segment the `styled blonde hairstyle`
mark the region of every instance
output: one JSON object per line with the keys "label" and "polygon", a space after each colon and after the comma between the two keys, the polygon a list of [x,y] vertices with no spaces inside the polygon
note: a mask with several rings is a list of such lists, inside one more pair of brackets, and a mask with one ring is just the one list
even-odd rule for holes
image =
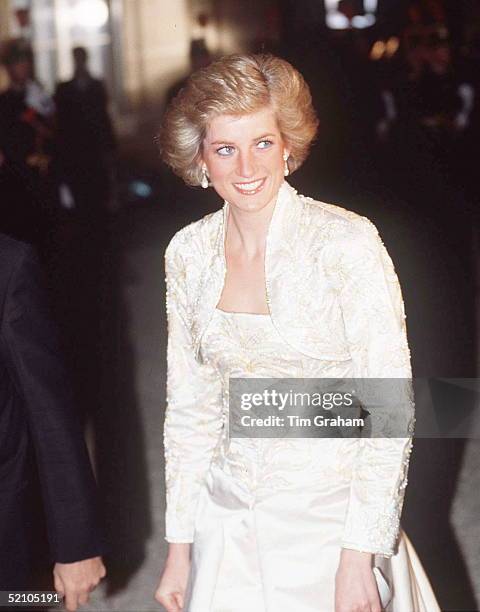
{"label": "styled blonde hairstyle", "polygon": [[318,121],[313,107],[309,88],[300,73],[286,61],[271,55],[231,55],[224,57],[191,75],[185,86],[171,102],[164,115],[158,141],[163,161],[189,185],[199,185],[201,180],[200,158],[202,145],[209,121],[220,114],[241,115],[255,112],[268,105],[275,111],[279,129],[290,153],[288,161],[290,172],[296,170],[304,161],[317,131]]}

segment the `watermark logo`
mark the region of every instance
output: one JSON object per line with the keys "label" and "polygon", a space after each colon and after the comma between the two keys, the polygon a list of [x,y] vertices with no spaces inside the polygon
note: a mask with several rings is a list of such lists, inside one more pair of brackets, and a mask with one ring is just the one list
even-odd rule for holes
{"label": "watermark logo", "polygon": [[274,378],[231,378],[229,386],[229,435],[233,438],[273,438],[277,437],[296,438],[315,438],[319,437],[336,438],[399,438],[412,436],[430,438],[457,437],[480,438],[479,398],[480,394],[480,379],[352,379]]}

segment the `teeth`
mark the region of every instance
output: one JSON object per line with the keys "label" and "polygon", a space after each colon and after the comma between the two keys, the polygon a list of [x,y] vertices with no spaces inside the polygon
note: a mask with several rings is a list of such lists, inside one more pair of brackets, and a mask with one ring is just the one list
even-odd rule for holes
{"label": "teeth", "polygon": [[258,188],[261,184],[263,179],[261,179],[254,182],[250,183],[235,184],[238,189],[245,191],[252,191]]}

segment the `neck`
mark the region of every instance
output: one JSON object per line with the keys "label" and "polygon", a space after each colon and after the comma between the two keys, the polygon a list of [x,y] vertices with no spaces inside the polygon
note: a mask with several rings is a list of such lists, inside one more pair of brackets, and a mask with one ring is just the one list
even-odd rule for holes
{"label": "neck", "polygon": [[225,245],[226,252],[231,253],[240,252],[249,259],[253,259],[264,253],[267,233],[276,203],[276,196],[272,201],[260,210],[256,211],[249,211],[241,210],[229,204],[229,213],[227,221],[227,225]]}
{"label": "neck", "polygon": [[77,79],[86,79],[90,78],[90,74],[87,68],[79,68],[75,70],[74,74],[74,78]]}

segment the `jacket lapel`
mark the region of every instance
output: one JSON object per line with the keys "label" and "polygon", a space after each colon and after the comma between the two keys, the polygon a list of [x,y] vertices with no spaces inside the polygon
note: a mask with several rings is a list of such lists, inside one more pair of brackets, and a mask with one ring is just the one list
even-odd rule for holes
{"label": "jacket lapel", "polygon": [[193,346],[195,354],[198,359],[201,339],[213,315],[220,298],[224,285],[226,270],[224,247],[225,230],[228,205],[225,201],[223,208],[212,216],[212,227],[208,233],[208,246],[205,250],[206,261],[202,262],[202,275],[199,283],[198,292],[193,310],[192,333]]}

